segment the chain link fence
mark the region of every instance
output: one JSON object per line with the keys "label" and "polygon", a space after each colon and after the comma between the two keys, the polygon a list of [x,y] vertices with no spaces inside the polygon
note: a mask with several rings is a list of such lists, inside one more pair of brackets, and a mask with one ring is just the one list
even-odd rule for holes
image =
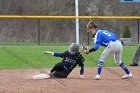
{"label": "chain link fence", "polygon": [[[8,44],[27,43],[31,44],[33,43],[41,45],[41,44],[50,43],[69,43],[76,42],[75,21],[75,19],[27,19],[23,18],[25,19],[0,19],[0,44]],[[0,0],[0,15],[42,15],[47,16],[51,15],[56,16],[74,16],[75,14],[75,0]],[[114,0],[113,2],[109,0],[103,1],[105,0],[79,0],[79,15],[91,16],[102,15],[100,16],[109,15],[132,15],[130,16],[140,15],[140,9],[139,4],[135,3],[130,3],[126,4],[122,3],[118,0]],[[87,42],[88,38],[86,31],[86,24],[87,24],[89,20],[92,20],[98,24],[100,29],[109,29],[111,30],[120,36],[122,32],[122,28],[127,25],[130,29],[132,36],[134,42],[137,42],[138,38],[137,32],[138,30],[138,24],[137,20],[116,19],[81,19],[79,20],[80,32],[80,42]],[[88,37],[92,38],[92,34]],[[90,39],[90,42],[92,42],[92,39]]]}

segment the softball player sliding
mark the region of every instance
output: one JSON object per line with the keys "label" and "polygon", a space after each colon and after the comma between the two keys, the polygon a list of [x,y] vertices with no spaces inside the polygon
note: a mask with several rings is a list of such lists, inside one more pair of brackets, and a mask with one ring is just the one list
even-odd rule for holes
{"label": "softball player sliding", "polygon": [[97,49],[101,46],[99,45],[106,47],[102,54],[101,54],[98,64],[98,70],[97,74],[98,73],[95,78],[95,80],[99,80],[100,78],[101,73],[105,60],[109,57],[114,54],[114,59],[116,63],[117,64],[125,71],[126,75],[122,76],[122,79],[126,79],[131,77],[133,76],[131,72],[129,71],[127,67],[124,63],[125,62],[121,61],[122,52],[123,48],[121,43],[118,39],[117,35],[107,30],[99,30],[97,25],[92,22],[89,22],[87,25],[87,31],[93,33],[91,34],[95,35],[95,40],[94,44],[95,43],[93,48],[89,49],[85,48],[85,46],[82,46],[83,53],[84,51],[87,55],[88,54],[94,51],[99,50]]}
{"label": "softball player sliding", "polygon": [[82,55],[80,54],[79,49],[79,45],[75,43],[72,43],[70,46],[69,50],[62,53],[52,52],[48,51],[44,51],[44,54],[50,54],[56,57],[62,57],[63,59],[62,61],[56,64],[55,65],[51,70],[52,71],[48,71],[48,74],[52,77],[62,78],[66,78],[77,65],[81,66],[80,67],[80,78],[85,78],[84,74],[83,76],[84,72],[84,59]]}

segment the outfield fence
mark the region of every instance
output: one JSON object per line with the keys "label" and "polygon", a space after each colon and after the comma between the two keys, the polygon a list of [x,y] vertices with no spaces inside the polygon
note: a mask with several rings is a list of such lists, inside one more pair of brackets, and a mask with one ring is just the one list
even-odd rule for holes
{"label": "outfield fence", "polygon": [[138,43],[139,41],[139,22],[140,16],[38,16],[20,15],[0,15],[0,40],[0,44],[26,44],[24,43],[31,44],[36,44],[41,45],[47,43],[45,44],[52,43],[64,43],[68,44],[76,41],[76,38],[75,33],[76,35],[75,28],[75,19],[78,18],[79,18],[79,26],[80,38],[79,38],[81,43],[85,43],[92,42],[92,35],[87,35],[86,29],[86,25],[89,20],[91,20],[98,24],[100,29],[109,29],[111,30],[120,36],[121,36],[123,28],[123,27],[128,26],[131,32],[133,40],[133,42]]}
{"label": "outfield fence", "polygon": [[24,18],[35,19],[39,19],[43,18],[44,20],[44,18],[47,19],[45,18],[50,19],[73,19],[77,18],[82,19],[95,19],[93,18],[98,19],[140,19],[140,16],[38,16],[24,15],[0,15],[0,18],[13,18],[11,19],[16,18]]}

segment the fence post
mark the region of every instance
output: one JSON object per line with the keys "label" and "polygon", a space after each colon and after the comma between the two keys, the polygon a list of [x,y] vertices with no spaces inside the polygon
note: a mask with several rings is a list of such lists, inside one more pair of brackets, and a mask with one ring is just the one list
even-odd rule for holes
{"label": "fence post", "polygon": [[140,32],[139,25],[139,19],[137,19],[137,22],[138,26],[137,24],[138,30],[138,45],[140,43],[139,40],[139,30]]}
{"label": "fence post", "polygon": [[38,17],[38,45],[40,45],[40,21]]}

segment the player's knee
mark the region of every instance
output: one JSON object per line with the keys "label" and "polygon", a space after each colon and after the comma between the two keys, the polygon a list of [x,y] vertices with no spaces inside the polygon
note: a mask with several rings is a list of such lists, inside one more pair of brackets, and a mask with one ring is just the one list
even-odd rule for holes
{"label": "player's knee", "polygon": [[55,67],[58,68],[62,68],[62,63],[59,63],[55,64]]}
{"label": "player's knee", "polygon": [[121,63],[122,62],[117,62],[115,63],[119,66]]}
{"label": "player's knee", "polygon": [[104,62],[105,62],[105,59],[102,57],[100,57],[99,61]]}
{"label": "player's knee", "polygon": [[119,67],[120,65],[122,62],[123,61],[117,61],[116,63]]}

